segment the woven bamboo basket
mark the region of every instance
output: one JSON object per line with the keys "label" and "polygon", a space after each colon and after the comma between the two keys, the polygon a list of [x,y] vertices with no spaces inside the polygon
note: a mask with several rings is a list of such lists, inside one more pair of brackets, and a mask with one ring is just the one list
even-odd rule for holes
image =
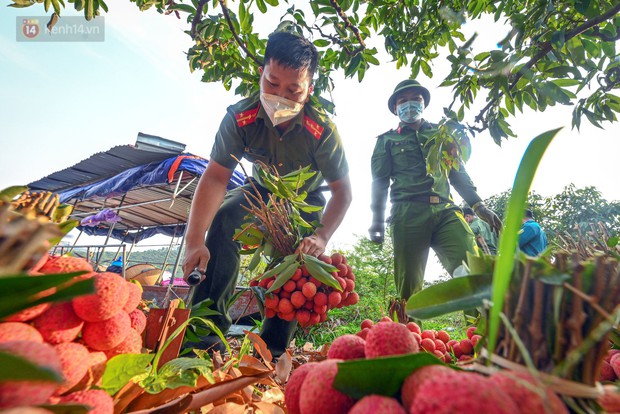
{"label": "woven bamboo basket", "polygon": [[126,279],[130,280],[134,278],[140,274],[145,271],[156,269],[156,267],[151,264],[146,263],[143,263],[139,264],[133,265],[127,268],[125,272],[126,278]]}
{"label": "woven bamboo basket", "polygon": [[157,268],[153,268],[155,269],[145,270],[137,275],[132,279],[138,281],[141,285],[150,286],[154,285],[160,277],[162,270]]}

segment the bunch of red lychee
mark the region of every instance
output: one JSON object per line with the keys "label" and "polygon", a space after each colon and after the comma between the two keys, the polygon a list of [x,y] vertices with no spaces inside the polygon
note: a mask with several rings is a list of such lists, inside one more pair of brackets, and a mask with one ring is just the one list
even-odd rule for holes
{"label": "bunch of red lychee", "polygon": [[620,376],[620,349],[609,349],[607,353],[602,362],[599,373],[598,380],[601,381],[616,381]]}
{"label": "bunch of red lychee", "polygon": [[[312,276],[304,264],[299,267],[286,283],[272,292],[267,294],[265,298],[265,316],[269,318],[278,317],[286,321],[296,320],[301,327],[307,327],[326,321],[327,313],[330,309],[353,305],[359,302],[359,295],[354,291],[355,285],[355,275],[350,265],[347,264],[345,256],[339,253],[335,253],[330,256],[320,255],[320,260],[335,267],[337,271],[330,273],[340,286],[340,291],[323,283]],[[280,275],[276,275],[259,281],[252,281],[250,285],[257,285],[268,290]]]}
{"label": "bunch of red lychee", "polygon": [[146,325],[146,315],[138,308],[142,293],[141,287],[134,283],[128,282],[116,273],[95,273],[86,260],[72,257],[53,257],[38,270],[42,275],[33,277],[43,277],[47,274],[81,271],[90,272],[75,279],[94,278],[95,293],[75,298],[71,301],[39,305],[17,313],[0,322],[0,349],[19,355],[35,363],[59,371],[64,379],[62,384],[34,381],[0,382],[0,408],[34,405],[50,402],[78,402],[90,405],[95,401],[97,407],[110,407],[101,411],[113,413],[112,399],[105,392],[89,388],[99,385],[107,360],[119,354],[142,353],[142,333]]}
{"label": "bunch of red lychee", "polygon": [[[464,362],[472,359],[477,342],[481,339],[480,335],[475,334],[475,327],[467,328],[467,338],[458,341],[450,338],[449,332],[443,330],[438,331],[432,330],[422,330],[414,321],[406,324],[396,323],[386,316],[375,324],[372,320],[366,319],[361,324],[361,330],[354,335],[362,339],[365,344],[365,353],[356,358],[371,358],[379,356],[394,355],[424,351],[433,354],[447,364],[455,361]],[[344,348],[352,349],[351,345],[342,346],[340,342],[351,342],[353,335],[345,335],[334,340],[329,350],[339,356],[333,356],[342,359],[352,359],[338,353],[337,349]],[[376,340],[377,337],[384,338],[389,337],[389,340]]]}

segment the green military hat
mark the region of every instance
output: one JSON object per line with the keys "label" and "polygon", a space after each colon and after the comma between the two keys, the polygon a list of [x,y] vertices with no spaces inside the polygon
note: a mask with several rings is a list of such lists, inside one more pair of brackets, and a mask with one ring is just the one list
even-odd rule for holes
{"label": "green military hat", "polygon": [[408,79],[399,83],[396,87],[393,93],[388,100],[388,105],[390,112],[396,114],[394,105],[398,94],[406,90],[413,89],[418,90],[422,95],[424,99],[425,103],[425,107],[428,107],[430,100],[430,92],[417,81],[415,80]]}

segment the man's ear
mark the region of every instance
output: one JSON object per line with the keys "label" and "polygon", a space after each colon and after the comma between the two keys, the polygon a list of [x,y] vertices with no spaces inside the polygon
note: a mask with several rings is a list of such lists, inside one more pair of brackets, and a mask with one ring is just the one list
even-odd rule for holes
{"label": "man's ear", "polygon": [[305,103],[307,103],[309,101],[312,94],[314,90],[314,87],[312,83],[309,87],[308,92],[307,99],[306,97]]}

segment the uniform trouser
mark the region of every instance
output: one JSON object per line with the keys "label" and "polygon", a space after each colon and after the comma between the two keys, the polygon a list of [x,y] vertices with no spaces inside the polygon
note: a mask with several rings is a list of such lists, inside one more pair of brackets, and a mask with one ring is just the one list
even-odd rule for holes
{"label": "uniform trouser", "polygon": [[[244,196],[243,189],[255,194],[253,188],[249,183],[227,192],[223,202],[215,216],[206,238],[206,245],[210,252],[210,259],[207,266],[205,280],[197,286],[193,300],[194,304],[209,299],[213,300],[212,309],[218,311],[221,315],[211,316],[212,320],[219,329],[226,333],[233,322],[227,312],[228,304],[233,294],[238,278],[240,266],[240,253],[241,244],[233,240],[234,234],[242,225],[248,212],[241,207],[249,205]],[[278,355],[285,350],[293,336],[297,325],[297,322],[287,322],[275,317],[264,321],[261,332],[261,336],[274,355]],[[305,201],[309,204],[325,206],[325,199],[321,193],[317,191],[309,193]],[[309,215],[301,214],[308,221],[319,220],[322,212],[316,212]],[[263,200],[267,202],[269,191],[256,184]]]}
{"label": "uniform trouser", "polygon": [[394,275],[397,291],[401,298],[406,299],[423,288],[425,270],[430,247],[434,250],[443,266],[451,275],[454,271],[466,258],[466,252],[477,253],[475,237],[469,226],[456,206],[449,204],[431,204],[419,202],[399,202],[392,205],[390,227],[394,251]]}

